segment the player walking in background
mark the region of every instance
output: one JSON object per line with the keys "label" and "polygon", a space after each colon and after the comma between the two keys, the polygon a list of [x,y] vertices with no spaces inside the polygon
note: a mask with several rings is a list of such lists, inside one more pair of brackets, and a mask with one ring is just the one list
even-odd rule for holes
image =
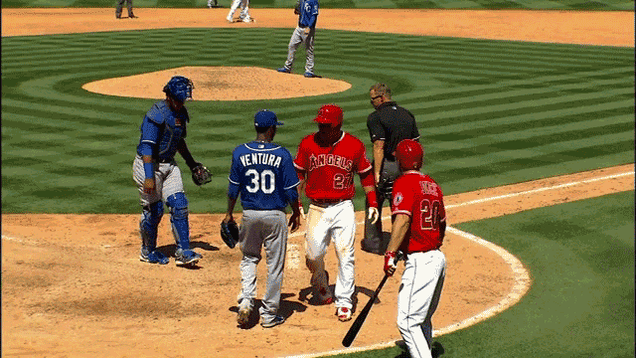
{"label": "player walking in background", "polygon": [[[394,154],[397,144],[404,139],[410,139],[419,140],[420,137],[415,119],[412,113],[397,104],[392,100],[390,87],[383,83],[375,83],[369,90],[371,104],[376,110],[368,116],[367,125],[373,147],[373,163],[375,183],[377,188],[378,207],[381,217],[383,204],[386,198],[390,204],[392,200],[391,194],[394,181],[400,174]],[[383,237],[381,218],[374,225],[365,219],[364,238],[361,243],[362,250],[381,255],[385,252],[388,239]]]}
{"label": "player walking in background", "polygon": [[397,145],[395,157],[403,174],[395,181],[393,189],[392,214],[394,218],[390,240],[385,256],[384,272],[392,276],[396,268],[395,258],[398,250],[406,255],[405,266],[398,295],[398,314],[397,318],[398,328],[408,348],[411,358],[439,356],[444,350],[439,343],[432,344],[432,324],[431,319],[438,305],[445,277],[446,263],[445,255],[440,251],[446,228],[446,217],[442,191],[438,184],[429,176],[419,171],[423,164],[423,150],[420,143],[406,138]]}
{"label": "player walking in background", "polygon": [[217,8],[221,6],[218,4],[218,0],[208,0],[207,3],[207,7],[210,8]]}
{"label": "player walking in background", "polygon": [[116,13],[116,17],[117,19],[121,19],[123,5],[125,1],[127,4],[128,17],[131,18],[139,18],[133,14],[133,4],[132,0],[117,0]]}
{"label": "player walking in background", "polygon": [[314,42],[316,21],[319,13],[319,4],[318,0],[299,0],[294,9],[295,14],[299,15],[299,19],[298,24],[291,37],[288,47],[288,54],[284,67],[278,69],[278,72],[291,73],[293,66],[296,51],[301,44],[304,44],[306,49],[306,63],[304,76],[309,78],[320,77],[314,74]]}
{"label": "player walking in background", "polygon": [[246,22],[246,23],[255,21],[251,17],[249,13],[249,8],[250,0],[233,0],[230,10],[226,18],[228,22],[232,23],[234,20],[233,18],[234,14],[240,5],[241,11],[239,17],[239,22]]}
{"label": "player walking in background", "polygon": [[298,192],[304,191],[310,202],[307,218],[306,245],[306,264],[311,274],[311,284],[321,304],[333,303],[333,297],[329,289],[328,275],[324,267],[324,258],[329,243],[333,241],[338,261],[338,274],[335,286],[335,298],[336,314],[341,321],[351,320],[355,285],[354,256],[355,214],[352,199],[355,195],[354,174],[358,174],[367,198],[371,205],[367,213],[372,222],[378,219],[378,209],[372,204],[377,201],[371,165],[366,156],[366,149],[362,142],[352,135],[342,131],[343,111],[338,105],[328,104],[321,107],[314,121],[318,123],[318,132],[305,136],[299,145],[294,164],[301,180]]}
{"label": "player walking in background", "polygon": [[228,207],[224,222],[233,221],[233,210],[240,193],[243,214],[239,237],[239,245],[243,255],[240,266],[242,287],[238,299],[239,306],[237,320],[239,325],[244,326],[248,323],[253,307],[256,294],[257,266],[261,259],[261,248],[264,247],[268,269],[266,291],[260,309],[261,325],[267,329],[283,323],[285,319],[277,314],[279,308],[288,234],[287,230],[285,208],[290,203],[293,212],[289,221],[292,233],[300,226],[300,214],[297,188],[299,180],[294,168],[291,155],[287,149],[272,142],[278,126],[284,124],[279,122],[274,112],[265,109],[256,113],[254,123],[257,135],[255,140],[236,147],[233,152],[228,192]]}
{"label": "player walking in background", "polygon": [[169,259],[156,249],[157,239],[157,229],[164,212],[164,202],[169,206],[171,224],[176,244],[175,256],[177,265],[194,265],[201,259],[201,255],[190,249],[188,210],[188,202],[184,192],[181,172],[174,158],[176,151],[180,153],[188,166],[194,172],[203,166],[194,160],[185,142],[186,126],[189,121],[189,116],[183,102],[192,98],[193,83],[187,78],[180,76],[173,76],[163,89],[166,94],[166,99],[155,103],[145,115],[140,128],[141,134],[136,156],[133,165],[133,178],[138,188],[143,209],[140,224],[140,233],[142,241],[140,260],[149,263],[167,264]]}

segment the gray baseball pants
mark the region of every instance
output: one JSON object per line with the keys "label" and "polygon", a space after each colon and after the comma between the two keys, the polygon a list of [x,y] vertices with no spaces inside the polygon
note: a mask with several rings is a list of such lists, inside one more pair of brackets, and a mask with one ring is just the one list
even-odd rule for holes
{"label": "gray baseball pants", "polygon": [[133,14],[133,7],[132,0],[117,0],[116,15],[118,17],[120,17],[122,13],[122,8],[125,1],[127,3],[127,7],[128,15],[130,18]]}
{"label": "gray baseball pants", "polygon": [[291,37],[288,47],[288,55],[285,64],[285,68],[291,70],[293,66],[296,51],[301,44],[304,44],[306,49],[306,59],[305,72],[314,73],[314,46],[315,28],[310,28],[309,33],[305,33],[306,28],[296,27]]}
{"label": "gray baseball pants", "polygon": [[277,210],[244,210],[239,233],[239,246],[244,256],[240,264],[241,278],[241,290],[238,301],[241,307],[247,306],[252,308],[257,289],[257,266],[261,259],[261,248],[264,248],[268,273],[265,293],[262,300],[262,305],[259,310],[262,322],[271,322],[275,317],[279,309],[288,234],[285,212]]}

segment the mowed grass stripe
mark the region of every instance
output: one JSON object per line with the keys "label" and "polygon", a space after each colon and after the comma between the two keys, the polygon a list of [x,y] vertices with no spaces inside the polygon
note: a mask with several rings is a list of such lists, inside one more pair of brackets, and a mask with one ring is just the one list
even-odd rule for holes
{"label": "mowed grass stripe", "polygon": [[[197,190],[186,178],[185,185],[194,212],[224,209],[231,150],[238,144],[253,139],[253,113],[260,108],[274,109],[286,123],[275,139],[295,153],[300,138],[316,130],[311,120],[322,103],[336,102],[345,108],[345,130],[360,137],[370,150],[365,118],[372,110],[368,102],[368,87],[378,80],[391,84],[398,102],[416,114],[427,150],[428,169],[442,176],[447,194],[489,184],[500,185],[509,180],[529,180],[539,175],[526,168],[554,173],[566,170],[583,170],[591,166],[619,164],[631,157],[624,147],[631,137],[627,119],[634,104],[628,90],[633,88],[633,75],[626,71],[633,62],[633,53],[611,50],[613,60],[606,63],[584,62],[585,55],[599,51],[582,47],[579,52],[559,45],[540,47],[569,53],[567,64],[542,60],[539,67],[531,65],[537,46],[529,43],[531,59],[496,61],[497,52],[490,52],[477,61],[457,52],[461,47],[473,55],[488,42],[401,36],[377,35],[371,52],[365,49],[365,36],[346,33],[345,42],[323,42],[318,46],[317,72],[327,77],[345,80],[354,86],[347,92],[293,99],[225,102],[219,101],[197,101],[187,104],[193,120],[189,134],[189,145],[195,157],[215,172],[213,183]],[[83,63],[77,58],[60,64],[61,53],[54,50],[52,58],[33,56],[36,66],[20,66],[29,61],[22,50],[19,56],[4,52],[3,73],[3,150],[3,170],[13,178],[27,168],[45,179],[54,173],[52,190],[24,190],[8,180],[8,197],[3,189],[3,210],[23,210],[25,199],[38,211],[38,203],[50,203],[49,196],[72,201],[76,212],[96,210],[90,188],[69,192],[62,182],[84,175],[91,182],[112,189],[112,193],[130,193],[128,197],[107,198],[108,194],[96,196],[103,206],[118,205],[113,211],[134,212],[138,210],[135,193],[130,177],[130,165],[139,137],[139,122],[154,100],[112,97],[86,92],[80,85],[97,79],[136,74],[183,66],[254,66],[275,69],[284,62],[290,30],[258,30],[263,33],[231,29],[213,33],[203,30],[177,30],[142,31],[127,35],[121,46],[121,58],[113,60],[113,50],[117,48],[114,34],[57,36],[54,41],[24,41],[37,53],[52,46],[86,50]],[[267,54],[255,53],[252,44],[235,45],[252,34],[281,49]],[[590,165],[576,151],[592,151],[602,146],[607,149],[590,156]],[[429,61],[417,51],[418,47],[435,50]],[[304,56],[302,49],[298,54],[297,73],[302,71]],[[399,46],[407,43],[414,52],[406,57]],[[60,202],[46,211],[65,212]],[[482,178],[476,183],[469,180],[471,171]],[[550,131],[556,123],[564,123],[566,128]],[[526,44],[510,44],[516,52]],[[188,48],[188,57],[174,55]],[[518,143],[510,140],[510,133],[517,134]],[[182,38],[188,38],[187,45],[177,45]],[[607,122],[585,123],[606,117]],[[10,38],[10,42],[19,43],[24,39]],[[356,205],[361,203],[362,194],[358,193]],[[573,143],[578,145],[573,153],[569,146]],[[551,157],[562,161],[558,167]],[[443,63],[444,52],[450,60]],[[339,53],[347,47],[347,55]],[[577,88],[584,90],[580,98]]]}
{"label": "mowed grass stripe", "polygon": [[[488,133],[494,126],[506,126],[508,129],[516,126],[524,126],[525,123],[541,120],[542,121],[549,120],[559,123],[567,118],[590,116],[598,116],[605,111],[611,111],[615,110],[628,115],[630,111],[633,111],[633,101],[626,100],[614,102],[604,103],[586,106],[563,109],[555,109],[546,111],[539,108],[535,111],[531,110],[522,114],[509,113],[511,114],[493,119],[489,112],[485,112],[481,115],[473,115],[470,110],[454,110],[455,115],[450,116],[446,113],[440,112],[438,116],[426,115],[422,122],[427,122],[426,126],[428,133],[433,134],[450,133],[464,131],[472,131],[472,133]],[[437,122],[438,126],[434,123],[429,125],[429,122]]]}
{"label": "mowed grass stripe", "polygon": [[[622,131],[633,129],[633,119],[627,114],[622,115],[607,116],[572,122],[562,123],[558,121],[548,120],[531,122],[524,128],[517,130],[506,128],[501,129],[490,127],[488,133],[475,136],[471,131],[457,132],[426,136],[422,138],[427,142],[426,150],[438,153],[445,151],[458,150],[489,145],[500,146],[506,143],[513,143],[518,147],[533,143],[559,140],[563,137],[568,137],[573,132],[589,130],[604,134],[613,127],[621,126]],[[504,132],[512,139],[502,140],[500,133]],[[446,154],[449,158],[452,154]],[[608,122],[613,124],[608,126]]]}

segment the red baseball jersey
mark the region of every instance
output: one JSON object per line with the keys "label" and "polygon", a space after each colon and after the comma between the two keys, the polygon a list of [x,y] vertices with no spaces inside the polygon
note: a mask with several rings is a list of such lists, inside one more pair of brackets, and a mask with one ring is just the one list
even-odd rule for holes
{"label": "red baseball jersey", "polygon": [[315,141],[315,133],[304,137],[299,145],[294,164],[297,169],[305,172],[305,193],[308,198],[316,200],[325,199],[344,200],[353,198],[355,194],[354,173],[360,174],[371,170],[372,166],[366,155],[366,149],[363,143],[353,135],[343,132],[341,138],[331,146],[321,147]]}
{"label": "red baseball jersey", "polygon": [[393,192],[392,215],[405,214],[411,217],[410,228],[400,248],[404,253],[421,252],[437,249],[442,246],[442,238],[440,234],[440,222],[447,220],[443,200],[443,194],[441,189],[431,177],[418,171],[407,171],[394,181]]}

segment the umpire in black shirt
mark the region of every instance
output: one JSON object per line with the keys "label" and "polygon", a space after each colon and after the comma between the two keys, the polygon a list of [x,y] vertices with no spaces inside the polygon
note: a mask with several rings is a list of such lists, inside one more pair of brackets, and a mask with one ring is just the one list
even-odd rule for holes
{"label": "umpire in black shirt", "polygon": [[[368,116],[367,125],[373,147],[373,165],[378,205],[381,219],[382,215],[382,207],[386,198],[391,205],[393,183],[400,173],[394,154],[397,144],[404,139],[410,139],[419,140],[419,134],[413,114],[405,108],[398,106],[391,96],[391,90],[386,84],[376,83],[369,89],[370,99],[375,111]],[[365,234],[362,243],[362,250],[369,252],[384,255],[391,234],[383,236],[382,227],[382,220],[377,220],[375,225],[371,224],[368,219],[365,219]]]}

